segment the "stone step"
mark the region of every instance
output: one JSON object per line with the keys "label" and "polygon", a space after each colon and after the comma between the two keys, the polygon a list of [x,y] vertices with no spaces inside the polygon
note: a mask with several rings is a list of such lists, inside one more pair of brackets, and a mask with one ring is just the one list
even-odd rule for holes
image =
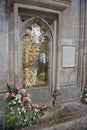
{"label": "stone step", "polygon": [[78,116],[87,112],[87,105],[81,103],[75,102],[71,104],[67,104],[63,106],[59,109],[60,108],[54,108],[47,113],[48,115],[47,114],[47,119],[51,120],[54,119],[58,119],[58,121],[64,119],[70,118],[71,116],[71,118],[77,115]]}
{"label": "stone step", "polygon": [[70,120],[68,120],[64,122],[58,123],[59,122],[53,123],[49,123],[36,125],[31,127],[28,127],[20,129],[21,130],[87,130],[87,115],[85,116],[86,115],[82,115],[81,117]]}
{"label": "stone step", "polygon": [[83,104],[79,103],[73,103],[71,104],[65,105],[64,107],[59,110],[57,109],[59,108],[52,109],[47,113],[46,113],[45,117],[41,119],[39,124],[37,125],[31,126],[33,127],[23,128],[19,130],[87,130],[87,106]]}

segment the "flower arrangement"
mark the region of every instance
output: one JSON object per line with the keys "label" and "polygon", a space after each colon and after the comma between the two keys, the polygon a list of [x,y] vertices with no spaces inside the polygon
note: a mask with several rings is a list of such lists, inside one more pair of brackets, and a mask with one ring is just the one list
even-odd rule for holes
{"label": "flower arrangement", "polygon": [[28,93],[27,93],[25,89],[20,89],[20,87],[18,86],[13,85],[13,83],[12,82],[8,82],[7,84],[8,92],[7,92],[4,100],[5,104],[6,119],[7,123],[8,126],[12,126],[15,127],[15,128],[20,126],[21,127],[34,125],[32,124],[38,122],[38,119],[42,116],[44,115],[44,111],[48,108],[48,105],[36,104],[32,104],[31,99],[31,95]]}
{"label": "flower arrangement", "polygon": [[87,88],[84,88],[83,93],[83,95],[81,99],[82,102],[87,104]]}

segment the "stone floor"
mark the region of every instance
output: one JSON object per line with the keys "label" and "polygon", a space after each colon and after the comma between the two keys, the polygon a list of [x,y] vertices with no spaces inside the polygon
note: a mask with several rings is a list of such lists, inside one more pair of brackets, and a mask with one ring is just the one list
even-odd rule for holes
{"label": "stone floor", "polygon": [[61,109],[57,109],[55,108],[54,110],[50,110],[47,114],[40,122],[41,123],[35,126],[21,129],[22,130],[87,130],[87,105],[83,104],[80,102],[74,102],[72,103],[66,104],[61,107]]}
{"label": "stone floor", "polygon": [[58,124],[57,123],[50,127],[41,129],[39,130],[87,130],[87,114],[86,116],[82,116],[78,119],[76,119],[62,123]]}

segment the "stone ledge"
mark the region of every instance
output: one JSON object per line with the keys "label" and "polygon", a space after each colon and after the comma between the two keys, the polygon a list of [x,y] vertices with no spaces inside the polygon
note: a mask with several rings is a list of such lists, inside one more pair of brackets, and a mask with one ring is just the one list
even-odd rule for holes
{"label": "stone ledge", "polygon": [[8,7],[10,4],[19,3],[29,5],[37,6],[42,7],[44,7],[57,10],[62,11],[68,7],[70,5],[71,1],[72,0],[8,0]]}

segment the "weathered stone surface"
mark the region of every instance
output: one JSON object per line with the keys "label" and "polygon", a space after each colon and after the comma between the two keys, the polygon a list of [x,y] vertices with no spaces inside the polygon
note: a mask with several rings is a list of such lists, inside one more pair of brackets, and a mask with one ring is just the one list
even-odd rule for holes
{"label": "weathered stone surface", "polygon": [[6,2],[6,0],[0,0],[0,16],[1,14],[6,15],[7,11]]}
{"label": "weathered stone surface", "polygon": [[[8,51],[8,34],[6,33],[0,33],[0,52]],[[1,24],[1,26],[2,26],[2,25]]]}
{"label": "weathered stone surface", "polygon": [[0,73],[0,91],[6,90],[7,89],[6,86],[9,79],[8,73]]}
{"label": "weathered stone surface", "polygon": [[75,86],[68,86],[64,87],[61,87],[60,94],[61,92],[61,100],[62,104],[63,102],[67,102],[71,101],[80,100],[81,94],[82,94],[79,88]]}
{"label": "weathered stone surface", "polygon": [[66,86],[69,85],[67,86],[71,85],[69,86],[73,85],[71,86],[76,85],[77,80],[76,79],[77,76],[76,71],[77,73],[76,69],[72,68],[69,70],[68,68],[66,69],[61,69],[60,74],[61,78],[60,79],[60,86]]}
{"label": "weathered stone surface", "polygon": [[41,120],[42,123],[47,121],[52,123],[57,122],[58,123],[63,122],[68,120],[72,120],[73,118],[77,118],[81,116],[84,112],[87,112],[86,107],[87,109],[87,106],[84,105],[78,102],[73,102],[75,103],[70,104],[72,103],[62,106],[61,109],[56,108],[54,109],[50,112],[48,112],[47,117]]}
{"label": "weathered stone surface", "polygon": [[48,89],[48,87],[44,88],[38,88],[30,90],[29,92],[32,96],[32,102],[37,103],[38,103],[47,104],[45,103],[52,105],[51,102],[52,104],[52,99]]}
{"label": "weathered stone surface", "polygon": [[[84,116],[79,119],[75,119],[75,120],[64,123],[57,125],[59,124],[56,124],[53,126],[49,128],[46,128],[42,129],[42,128],[39,130],[87,130],[87,116]],[[36,128],[35,130],[37,130]]]}
{"label": "weathered stone surface", "polygon": [[[43,0],[36,0],[38,1],[34,0],[21,0],[23,1],[19,0],[8,0],[8,4],[19,3],[30,5],[38,6],[42,7],[46,7],[58,10],[62,11],[63,10],[67,8],[71,2],[71,0],[47,0],[41,1]],[[50,2],[50,6],[49,4]]]}
{"label": "weathered stone surface", "polygon": [[7,33],[8,31],[8,25],[7,16],[5,15],[0,15],[0,33]]}

